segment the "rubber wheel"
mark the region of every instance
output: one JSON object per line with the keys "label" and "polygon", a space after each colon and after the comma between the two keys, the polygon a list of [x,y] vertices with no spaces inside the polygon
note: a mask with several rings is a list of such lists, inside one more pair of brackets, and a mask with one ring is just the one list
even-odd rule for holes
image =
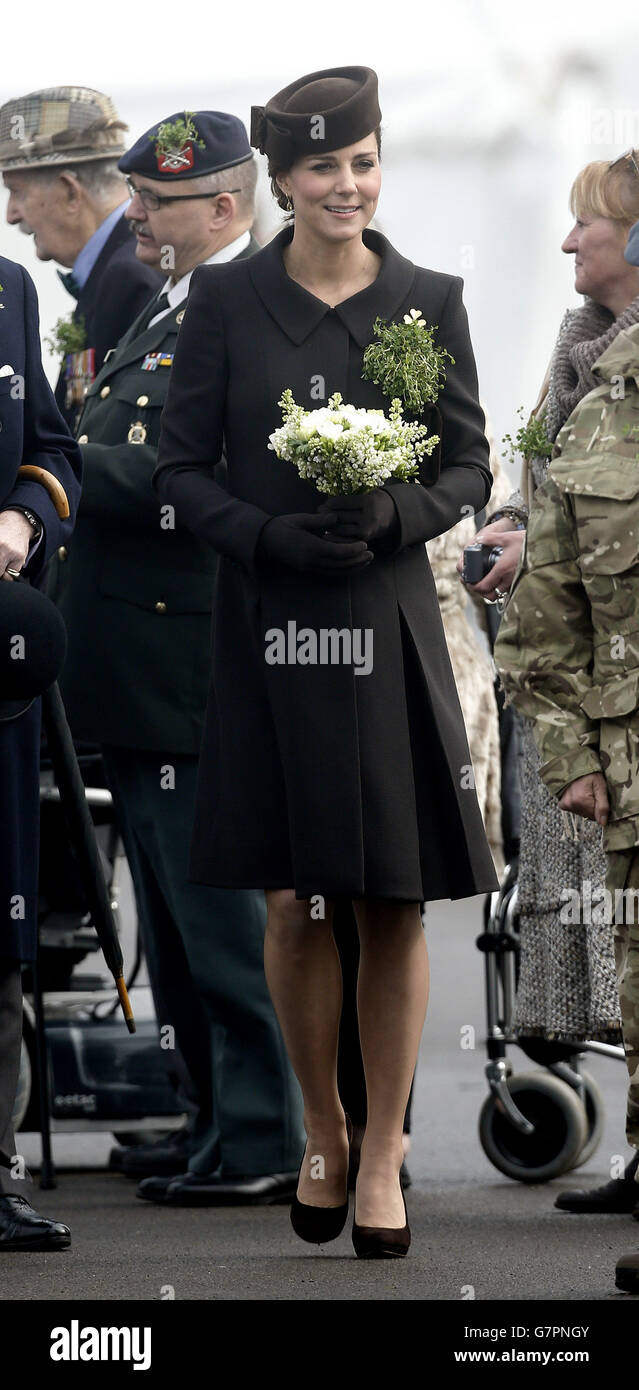
{"label": "rubber wheel", "polygon": [[562,1080],[546,1072],[532,1072],[509,1078],[507,1084],[519,1111],[536,1126],[532,1134],[525,1135],[514,1126],[493,1093],[486,1100],[479,1116],[479,1139],[486,1155],[493,1166],[510,1178],[525,1183],[546,1182],[566,1172],[575,1165],[588,1140],[588,1127],[585,1109],[576,1093]]}
{"label": "rubber wheel", "polygon": [[576,1162],[571,1166],[578,1169],[590,1159],[598,1147],[603,1134],[605,1116],[603,1094],[592,1076],[588,1073],[582,1071],[581,1076],[585,1089],[585,1105],[587,1124],[587,1135],[585,1143]]}

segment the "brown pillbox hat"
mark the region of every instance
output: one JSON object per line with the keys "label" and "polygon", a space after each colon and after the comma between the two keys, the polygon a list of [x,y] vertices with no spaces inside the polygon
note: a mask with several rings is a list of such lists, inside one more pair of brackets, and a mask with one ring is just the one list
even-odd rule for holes
{"label": "brown pillbox hat", "polygon": [[290,84],[268,101],[265,107],[251,107],[251,144],[280,169],[289,168],[298,157],[340,149],[357,142],[376,129],[382,120],[378,100],[378,81],[376,73],[371,68],[355,66],[322,70],[308,74]]}

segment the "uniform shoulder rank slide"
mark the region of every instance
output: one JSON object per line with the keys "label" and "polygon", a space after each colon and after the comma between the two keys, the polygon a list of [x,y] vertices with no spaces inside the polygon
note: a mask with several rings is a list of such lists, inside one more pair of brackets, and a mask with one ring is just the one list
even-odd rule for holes
{"label": "uniform shoulder rank slide", "polygon": [[154,371],[159,367],[171,367],[173,360],[174,354],[160,351],[147,353],[141,365],[141,370]]}

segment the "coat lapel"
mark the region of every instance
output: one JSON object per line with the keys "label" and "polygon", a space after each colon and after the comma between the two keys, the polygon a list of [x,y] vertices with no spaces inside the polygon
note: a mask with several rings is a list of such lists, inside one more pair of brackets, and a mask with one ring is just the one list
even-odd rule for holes
{"label": "coat lapel", "polygon": [[[330,306],[310,293],[288,275],[281,252],[293,237],[292,229],[287,227],[273,238],[264,249],[251,259],[249,270],[255,289],[271,316],[297,346],[311,334],[330,310]],[[401,256],[381,233],[366,229],[363,234],[364,244],[381,256],[382,264],[376,280],[362,291],[335,306],[334,312],[341,320],[360,347],[364,347],[373,338],[373,325],[377,316],[390,320],[405,302],[415,280],[416,269],[412,262]]]}
{"label": "coat lapel", "polygon": [[119,247],[129,240],[133,236],[123,214],[117,221],[100,252],[79,295],[73,317],[84,315],[93,304],[99,291],[101,278],[105,267]]}
{"label": "coat lapel", "polygon": [[[152,351],[161,344],[169,332],[177,332],[187,303],[186,298],[141,335],[138,330],[138,325],[148,312],[148,305],[137,318],[120,341],[112,356],[105,362],[99,376],[100,384],[114,372]],[[252,234],[248,245],[234,260],[251,257],[261,249]]]}
{"label": "coat lapel", "polygon": [[112,356],[104,365],[100,374],[100,380],[107,379],[109,375],[157,348],[165,339],[168,333],[177,333],[187,301],[186,298],[141,334],[135,334],[136,324],[133,325]]}

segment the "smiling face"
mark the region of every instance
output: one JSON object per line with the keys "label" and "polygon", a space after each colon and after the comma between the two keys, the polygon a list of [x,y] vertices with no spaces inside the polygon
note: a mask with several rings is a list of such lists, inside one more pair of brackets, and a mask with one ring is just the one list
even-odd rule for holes
{"label": "smiling face", "polygon": [[334,152],[323,152],[300,158],[287,173],[277,175],[277,183],[294,204],[296,227],[303,226],[317,236],[331,242],[341,242],[359,236],[374,216],[381,187],[381,173],[375,133],[356,143]]}

